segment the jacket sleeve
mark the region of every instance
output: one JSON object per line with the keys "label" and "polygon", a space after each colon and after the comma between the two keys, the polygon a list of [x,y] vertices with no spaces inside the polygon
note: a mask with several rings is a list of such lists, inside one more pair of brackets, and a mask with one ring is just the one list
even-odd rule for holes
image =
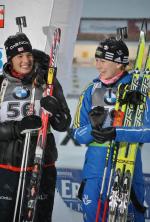
{"label": "jacket sleeve", "polygon": [[50,122],[54,130],[56,130],[62,132],[66,131],[69,127],[71,122],[71,118],[70,111],[65,98],[63,92],[63,90],[58,80],[56,78],[54,81],[54,95],[57,99],[60,105],[59,110],[59,114],[58,112],[55,116],[51,117]]}
{"label": "jacket sleeve", "polygon": [[92,127],[91,126],[88,114],[91,109],[92,104],[91,99],[92,101],[91,95],[91,91],[92,87],[90,85],[81,95],[79,99],[79,100],[75,116],[74,121],[73,132],[73,136],[76,141],[81,144],[87,144],[93,141],[93,137],[91,134]]}
{"label": "jacket sleeve", "polygon": [[124,141],[127,142],[147,143],[149,143],[150,141],[150,98],[147,98],[145,112],[144,111],[143,125],[140,127],[117,127],[116,130],[116,139],[114,139],[118,142]]}
{"label": "jacket sleeve", "polygon": [[8,121],[6,122],[0,123],[0,140],[3,141],[13,140],[14,139],[21,138],[19,128],[18,130],[18,126],[17,121]]}
{"label": "jacket sleeve", "polygon": [[139,143],[149,143],[150,141],[150,127],[143,126],[141,127],[132,127],[128,128],[128,127],[117,128],[116,131],[116,137],[115,141],[118,142],[122,142],[120,141],[124,142]]}

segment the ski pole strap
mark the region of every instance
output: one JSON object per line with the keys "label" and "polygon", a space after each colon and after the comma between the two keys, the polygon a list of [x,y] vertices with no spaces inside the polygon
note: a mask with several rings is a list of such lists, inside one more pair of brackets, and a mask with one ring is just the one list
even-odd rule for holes
{"label": "ski pole strap", "polygon": [[109,147],[110,146],[110,142],[107,142],[102,144],[95,142],[93,142],[89,144],[89,146],[93,146],[104,147]]}
{"label": "ski pole strap", "polygon": [[139,210],[139,212],[144,214],[147,208],[141,204],[137,198],[136,194],[134,190],[133,185],[131,188],[131,192],[130,197],[132,202],[134,206],[137,210],[138,212]]}

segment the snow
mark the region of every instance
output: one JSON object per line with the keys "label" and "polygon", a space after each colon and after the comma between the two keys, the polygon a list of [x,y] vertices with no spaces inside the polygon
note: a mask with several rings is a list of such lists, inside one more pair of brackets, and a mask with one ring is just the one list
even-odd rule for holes
{"label": "snow", "polygon": [[70,209],[66,205],[63,201],[60,195],[56,189],[55,198],[55,202],[54,206],[53,217],[52,221],[55,222],[59,222],[57,221],[64,222],[66,221],[71,222],[78,222],[76,221],[81,222],[82,220],[82,214]]}

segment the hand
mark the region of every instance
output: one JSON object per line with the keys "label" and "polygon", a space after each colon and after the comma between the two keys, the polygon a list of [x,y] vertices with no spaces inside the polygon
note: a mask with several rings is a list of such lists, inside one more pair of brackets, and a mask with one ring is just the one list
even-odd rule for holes
{"label": "hand", "polygon": [[121,100],[121,103],[124,104],[128,103],[134,105],[135,106],[140,105],[143,101],[143,94],[142,96],[141,92],[137,91],[127,91],[125,95],[125,98]]}
{"label": "hand", "polygon": [[35,63],[36,83],[37,86],[44,85],[47,81],[47,77],[49,65],[49,55],[46,54],[46,53],[36,49],[33,49],[32,51]]}
{"label": "hand", "polygon": [[59,113],[60,107],[60,105],[57,99],[53,96],[45,96],[47,97],[43,97],[40,101],[40,104],[42,108],[44,108],[47,112],[51,114],[51,116],[54,116]]}
{"label": "hand", "polygon": [[105,107],[98,106],[94,108],[89,112],[90,123],[91,121],[92,128],[96,128],[97,129],[101,128],[106,118],[107,112],[104,108]]}
{"label": "hand", "polygon": [[30,115],[25,117],[20,121],[18,121],[18,127],[20,134],[24,134],[25,133],[34,131],[40,129],[42,125],[42,122],[40,117],[35,115]]}
{"label": "hand", "polygon": [[91,134],[94,138],[94,142],[95,141],[99,143],[105,143],[106,141],[110,141],[114,139],[115,139],[116,135],[116,131],[115,127],[109,127],[105,128],[102,128],[98,130],[94,129],[92,130]]}

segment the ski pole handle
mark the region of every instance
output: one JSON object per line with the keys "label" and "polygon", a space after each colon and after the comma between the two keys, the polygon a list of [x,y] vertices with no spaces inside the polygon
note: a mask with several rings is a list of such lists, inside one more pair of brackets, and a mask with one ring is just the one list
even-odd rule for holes
{"label": "ski pole handle", "polygon": [[22,17],[16,17],[16,24],[18,25],[19,31],[20,32],[22,32],[22,26],[25,27],[27,27],[26,18],[25,16],[20,16]]}

